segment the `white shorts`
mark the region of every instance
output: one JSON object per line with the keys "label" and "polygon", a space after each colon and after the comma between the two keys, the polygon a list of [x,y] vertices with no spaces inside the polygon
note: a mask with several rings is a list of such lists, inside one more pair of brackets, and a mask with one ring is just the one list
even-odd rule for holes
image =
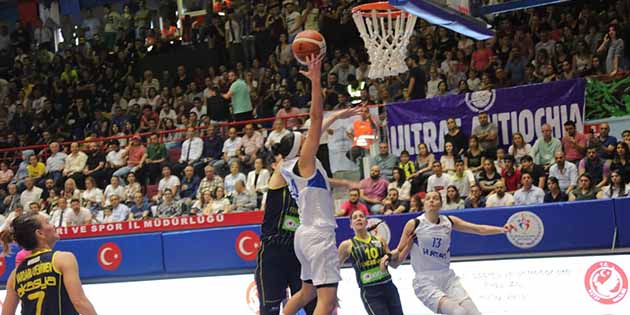
{"label": "white shorts", "polygon": [[309,227],[299,226],[295,234],[294,247],[296,256],[301,264],[301,279],[304,281],[310,280],[316,286],[338,283],[341,279],[339,268],[339,260],[334,229],[324,229]]}
{"label": "white shorts", "polygon": [[454,271],[449,269],[450,270],[428,272],[424,272],[420,274],[416,274],[416,276],[413,280],[413,287],[416,295],[425,306],[437,314],[440,299],[445,296],[450,300],[456,303],[460,303],[470,297],[461,284],[458,277],[455,275]]}

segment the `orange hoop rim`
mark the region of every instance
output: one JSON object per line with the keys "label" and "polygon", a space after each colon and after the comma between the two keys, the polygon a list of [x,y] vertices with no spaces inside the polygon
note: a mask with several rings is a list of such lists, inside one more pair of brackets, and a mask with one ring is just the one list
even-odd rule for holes
{"label": "orange hoop rim", "polygon": [[352,13],[360,12],[363,17],[370,17],[374,16],[379,17],[386,17],[388,16],[397,17],[401,15],[409,15],[409,13],[405,12],[400,9],[393,6],[387,1],[383,1],[381,2],[376,2],[368,3],[356,6],[352,8]]}

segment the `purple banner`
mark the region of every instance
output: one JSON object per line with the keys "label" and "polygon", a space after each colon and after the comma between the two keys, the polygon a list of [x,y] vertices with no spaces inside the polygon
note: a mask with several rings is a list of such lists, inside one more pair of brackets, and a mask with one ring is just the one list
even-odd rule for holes
{"label": "purple banner", "polygon": [[390,104],[386,106],[387,110],[388,129],[390,150],[394,155],[398,155],[404,150],[409,151],[410,155],[415,157],[418,143],[426,143],[431,152],[440,155],[444,147],[444,135],[448,132],[446,120],[450,117],[455,118],[465,136],[470,136],[474,127],[478,125],[478,114],[482,111],[488,112],[491,122],[498,126],[499,145],[506,148],[511,142],[512,134],[516,132],[523,134],[525,141],[531,144],[542,135],[541,126],[545,123],[552,125],[554,137],[559,138],[563,135],[563,124],[568,120],[575,120],[577,131],[583,130],[583,124],[585,97],[585,79],[570,80],[477,92]]}

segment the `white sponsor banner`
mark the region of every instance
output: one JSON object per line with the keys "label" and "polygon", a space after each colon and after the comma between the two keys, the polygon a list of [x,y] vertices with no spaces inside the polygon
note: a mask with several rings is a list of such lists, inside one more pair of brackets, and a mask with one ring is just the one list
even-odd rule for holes
{"label": "white sponsor banner", "polygon": [[[555,314],[590,315],[630,315],[630,298],[628,294],[628,276],[630,272],[630,255],[608,255],[575,257],[518,259],[454,263],[451,265],[482,314],[538,315]],[[112,315],[141,314],[163,315],[180,314],[228,314],[251,315],[257,314],[258,301],[252,275],[221,276],[85,285],[85,292],[100,314]],[[392,270],[393,280],[398,287],[405,315],[416,315],[433,314],[415,297],[411,284],[414,275],[409,264]],[[349,315],[366,314],[361,301],[353,270],[342,269],[343,280],[339,287],[340,308],[338,315]]]}

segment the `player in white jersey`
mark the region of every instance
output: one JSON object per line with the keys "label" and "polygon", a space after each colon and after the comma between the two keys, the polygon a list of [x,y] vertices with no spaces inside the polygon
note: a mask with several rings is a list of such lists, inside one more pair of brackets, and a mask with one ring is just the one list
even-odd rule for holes
{"label": "player in white jersey", "polygon": [[441,215],[439,212],[443,205],[441,195],[436,192],[428,192],[425,199],[425,213],[417,218],[409,220],[405,226],[397,249],[391,252],[391,256],[382,258],[381,268],[385,268],[389,264],[395,268],[411,253],[411,264],[415,274],[413,285],[415,293],[425,306],[436,313],[450,315],[474,315],[481,314],[453,271],[450,267],[451,230],[482,235],[490,235],[507,233],[511,230],[511,226],[507,224],[502,227],[476,224],[465,221],[457,217]]}
{"label": "player in white jersey", "polygon": [[311,80],[311,105],[309,114],[311,122],[307,135],[303,137],[299,132],[289,133],[273,149],[275,156],[279,156],[283,159],[280,166],[280,172],[274,172],[270,180],[269,186],[276,187],[287,185],[298,205],[300,224],[295,233],[294,246],[296,256],[301,264],[302,287],[286,304],[283,311],[285,315],[293,314],[317,296],[317,303],[314,314],[319,315],[333,314],[337,301],[337,284],[341,279],[335,237],[336,220],[330,184],[348,185],[348,182],[329,180],[323,167],[316,157],[322,131],[337,119],[349,117],[359,113],[360,108],[347,109],[333,114],[323,123],[323,103],[321,85],[321,58],[307,58],[308,70],[300,72]]}

